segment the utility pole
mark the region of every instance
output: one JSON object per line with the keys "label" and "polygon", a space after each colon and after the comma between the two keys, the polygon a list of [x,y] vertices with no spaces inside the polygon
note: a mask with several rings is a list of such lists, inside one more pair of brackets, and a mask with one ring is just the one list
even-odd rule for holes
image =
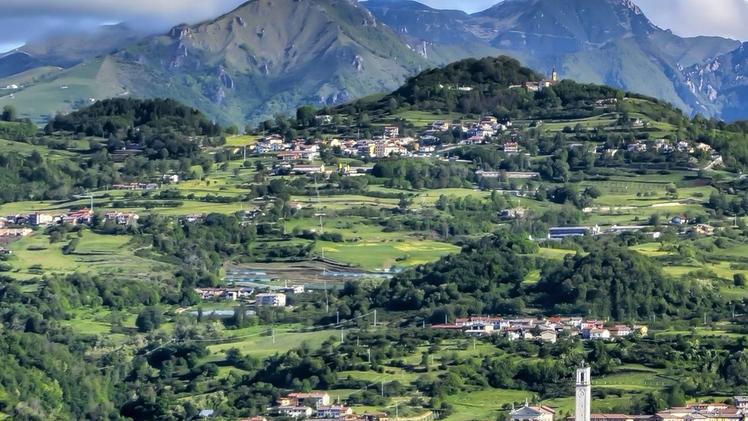
{"label": "utility pole", "polygon": [[371,348],[369,348],[371,347],[367,348],[368,360],[368,362],[371,366]]}
{"label": "utility pole", "polygon": [[327,287],[327,282],[325,278],[324,281],[325,298],[326,306],[326,313],[329,314],[329,299]]}
{"label": "utility pole", "polygon": [[381,382],[381,396],[384,397],[385,395],[385,391],[384,387],[385,387],[384,385],[385,383],[383,379]]}
{"label": "utility pole", "polygon": [[340,315],[339,311],[340,310],[336,311],[336,325],[340,325]]}
{"label": "utility pole", "polygon": [[341,344],[344,343],[344,329],[341,328]]}
{"label": "utility pole", "polygon": [[375,308],[374,313],[374,327],[378,326],[377,325],[377,311]]}

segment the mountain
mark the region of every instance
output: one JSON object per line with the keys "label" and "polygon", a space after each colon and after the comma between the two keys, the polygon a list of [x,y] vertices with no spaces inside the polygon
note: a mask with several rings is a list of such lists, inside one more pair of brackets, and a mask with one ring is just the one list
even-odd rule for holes
{"label": "mountain", "polygon": [[54,33],[40,39],[32,41],[17,49],[0,56],[0,78],[6,78],[39,67],[71,67],[103,54],[111,53],[126,45],[140,40],[145,34],[140,31],[135,30],[125,24],[117,24],[115,25],[104,25],[90,31],[79,31]]}
{"label": "mountain", "polygon": [[556,67],[562,78],[607,85],[663,99],[687,112],[732,119],[748,118],[748,111],[737,75],[707,72],[707,63],[739,61],[738,41],[715,37],[682,38],[653,24],[631,0],[506,0],[482,12],[471,15],[460,11],[434,9],[412,0],[371,0],[360,3],[354,0],[251,0],[221,17],[194,25],[178,25],[165,34],[135,39],[125,27],[105,27],[97,38],[72,34],[25,47],[0,57],[0,86],[19,85],[19,89],[0,91],[0,107],[11,103],[37,121],[46,121],[57,112],[70,112],[96,100],[113,97],[170,97],[201,110],[219,123],[241,125],[270,118],[279,113],[292,113],[300,105],[328,106],[377,93],[391,91],[419,71],[465,58],[509,55],[546,74]]}
{"label": "mountain", "polygon": [[[688,87],[682,69],[731,51],[741,45],[737,41],[714,37],[681,38],[654,25],[631,0],[507,0],[479,13],[468,15],[450,11],[420,10],[414,5],[409,6],[406,13],[396,13],[397,8],[381,7],[394,0],[374,0],[365,3],[379,19],[396,29],[431,43],[443,43],[446,36],[450,42],[462,42],[474,48],[477,42],[517,58],[534,68],[548,72],[555,66],[563,77],[588,82],[609,85],[667,100],[689,113],[698,109],[700,100]],[[456,22],[451,25],[433,23]]]}
{"label": "mountain", "polygon": [[432,8],[412,0],[368,0],[362,4],[369,10],[381,21],[385,23],[391,28],[414,50],[432,62],[438,64],[444,64],[470,57],[498,56],[502,51],[485,43],[470,30],[470,23],[474,19],[465,12],[456,10],[441,10]]}
{"label": "mountain", "polygon": [[[410,74],[429,66],[429,62],[402,43],[393,31],[379,22],[354,0],[276,0],[272,2],[252,0],[231,12],[212,20],[195,25],[178,25],[163,35],[155,36],[67,70],[42,86],[37,85],[15,94],[15,102],[28,104],[48,92],[53,93],[53,106],[63,106],[74,98],[85,101],[109,96],[170,97],[199,108],[221,123],[243,123],[272,117],[275,113],[289,113],[302,104],[326,105],[396,88]],[[63,86],[67,87],[63,95],[59,91]]]}
{"label": "mountain", "polygon": [[707,115],[720,115],[725,119],[730,120],[745,119],[748,113],[746,109],[748,102],[748,43],[745,43],[735,50],[727,54],[721,55],[702,64],[696,64],[685,70],[687,83],[692,92],[700,98],[700,107],[696,110]]}

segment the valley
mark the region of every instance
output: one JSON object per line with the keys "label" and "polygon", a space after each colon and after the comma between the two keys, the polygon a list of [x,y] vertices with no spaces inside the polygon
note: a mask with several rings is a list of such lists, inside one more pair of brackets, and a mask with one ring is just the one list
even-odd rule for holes
{"label": "valley", "polygon": [[663,101],[606,87],[547,78],[506,57],[462,61],[423,73],[392,93],[323,109],[302,107],[294,114],[263,122],[242,135],[173,100],[142,101],[122,98],[97,102],[78,112],[57,116],[42,130],[7,111],[0,127],[0,175],[5,187],[0,193],[0,292],[5,370],[0,375],[0,418],[14,419],[41,414],[54,419],[86,419],[100,413],[133,419],[288,417],[300,408],[283,402],[299,394],[324,401],[302,411],[349,411],[358,417],[463,420],[509,419],[523,403],[552,406],[560,419],[574,414],[573,372],[586,360],[592,368],[593,412],[654,415],[672,407],[708,402],[729,404],[744,391],[747,249],[744,170],[748,164],[744,126],[688,117]]}

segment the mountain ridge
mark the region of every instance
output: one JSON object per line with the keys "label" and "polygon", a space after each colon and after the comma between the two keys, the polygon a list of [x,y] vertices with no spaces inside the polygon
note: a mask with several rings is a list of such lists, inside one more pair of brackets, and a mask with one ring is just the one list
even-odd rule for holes
{"label": "mountain ridge", "polygon": [[[724,111],[729,119],[748,118],[740,88],[723,81],[735,75],[715,75],[710,87],[726,89],[722,99],[693,87],[700,85],[697,76],[706,62],[731,54],[741,43],[717,37],[682,38],[653,24],[632,0],[507,0],[478,13],[436,9],[411,0],[371,0],[360,3],[354,0],[279,0],[272,3],[250,0],[224,15],[192,25],[178,24],[163,34],[150,36],[112,50],[107,49],[64,70],[37,79],[27,87],[0,97],[0,106],[18,102],[20,109],[31,109],[38,122],[57,112],[70,112],[85,103],[111,96],[170,97],[199,108],[221,123],[241,124],[267,119],[279,113],[292,113],[298,106],[308,104],[323,107],[397,88],[404,80],[425,69],[472,57],[511,55],[531,67],[547,71],[556,67],[563,77],[594,83],[605,84],[663,99],[688,112],[720,117]],[[13,56],[17,65],[29,66],[24,56]],[[12,61],[0,59],[0,77],[4,66]]]}

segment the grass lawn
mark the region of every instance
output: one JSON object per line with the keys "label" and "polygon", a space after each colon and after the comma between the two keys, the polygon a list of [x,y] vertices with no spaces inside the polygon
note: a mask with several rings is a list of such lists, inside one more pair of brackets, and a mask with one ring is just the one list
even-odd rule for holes
{"label": "grass lawn", "polygon": [[492,420],[497,418],[503,405],[520,404],[533,397],[533,392],[507,389],[486,389],[473,392],[463,392],[446,398],[446,402],[450,404],[454,407],[454,413],[444,420],[451,421]]}
{"label": "grass lawn", "polygon": [[[70,233],[62,242],[50,243],[49,238],[41,232],[37,232],[27,237],[13,243],[8,247],[15,253],[13,257],[9,262],[13,268],[9,275],[22,279],[26,279],[39,275],[41,271],[45,273],[69,273],[78,271],[91,272],[113,276],[122,276],[150,278],[156,273],[168,270],[168,265],[143,258],[134,255],[133,248],[130,244],[132,237],[126,236],[101,235],[85,230],[82,237]],[[72,238],[78,238],[79,244],[72,253],[65,255],[62,250]]]}
{"label": "grass lawn", "polygon": [[362,241],[354,243],[317,242],[317,249],[324,252],[325,257],[344,263],[354,265],[367,270],[385,270],[395,267],[401,267],[414,266],[433,262],[444,256],[459,252],[460,248],[456,246],[431,240],[424,240],[410,239],[410,240],[386,242],[374,242]]}
{"label": "grass lawn", "polygon": [[231,136],[226,138],[226,147],[238,147],[247,146],[255,144],[259,140],[260,136],[246,135],[241,135],[237,136]]}
{"label": "grass lawn", "polygon": [[262,358],[271,356],[277,353],[282,353],[292,349],[300,347],[304,343],[308,344],[311,348],[319,348],[324,342],[332,337],[339,341],[340,335],[340,331],[336,330],[326,330],[322,331],[297,333],[293,332],[282,332],[276,333],[274,342],[271,336],[259,335],[238,340],[234,342],[224,343],[207,346],[211,354],[218,354],[224,352],[229,349],[235,348],[239,349],[242,353]]}

